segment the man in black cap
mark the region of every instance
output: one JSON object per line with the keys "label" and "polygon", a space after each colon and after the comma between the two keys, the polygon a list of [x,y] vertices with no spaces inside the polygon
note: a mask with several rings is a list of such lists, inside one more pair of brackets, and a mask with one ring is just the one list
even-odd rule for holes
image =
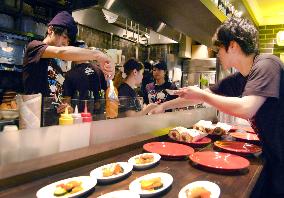
{"label": "man in black cap", "polygon": [[146,85],[146,89],[149,103],[153,103],[160,104],[167,101],[177,98],[177,96],[173,96],[168,94],[166,91],[166,89],[176,90],[177,88],[174,84],[170,82],[167,73],[167,66],[165,62],[163,61],[159,61],[159,62],[153,65],[153,74],[154,80],[155,82],[150,83]]}
{"label": "man in black cap", "polygon": [[[41,93],[45,97],[54,97],[56,103],[61,101],[63,91],[62,86],[65,79],[64,78],[57,59],[61,59],[67,61],[81,61],[96,60],[99,64],[107,80],[108,79],[112,79],[114,75],[114,64],[108,56],[97,50],[90,50],[77,47],[69,46],[75,43],[76,36],[78,29],[73,17],[68,12],[64,11],[59,13],[50,21],[46,35],[43,41],[39,41],[35,40],[29,43],[26,50],[24,58],[24,69],[23,73],[24,89],[25,94],[30,94]],[[67,105],[61,105],[57,110],[58,112],[65,108]]]}

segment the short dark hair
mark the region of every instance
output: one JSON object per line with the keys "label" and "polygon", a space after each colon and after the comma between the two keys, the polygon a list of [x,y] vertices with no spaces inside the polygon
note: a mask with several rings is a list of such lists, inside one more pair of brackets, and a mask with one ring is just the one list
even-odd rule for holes
{"label": "short dark hair", "polygon": [[[60,36],[64,33],[66,33],[66,35],[67,35],[69,39],[69,43],[70,45],[74,45],[76,38],[75,38],[69,33],[67,28],[62,26],[56,25],[50,25],[49,28],[50,26],[52,30],[55,34],[56,35]],[[46,37],[48,33],[49,32],[46,32]]]}
{"label": "short dark hair", "polygon": [[144,65],[140,62],[134,58],[131,58],[123,65],[124,69],[124,73],[128,76],[129,76],[131,72],[135,69],[138,71],[141,71],[139,70],[144,69]]}
{"label": "short dark hair", "polygon": [[156,68],[160,70],[164,70],[167,71],[167,65],[165,61],[161,60],[152,66],[154,67],[152,68]]}
{"label": "short dark hair", "polygon": [[219,46],[223,45],[227,51],[228,49],[231,41],[234,41],[238,43],[244,53],[247,55],[254,54],[252,53],[258,54],[259,50],[258,49],[258,31],[250,21],[246,19],[239,17],[231,17],[222,24],[217,30],[213,38],[213,45],[215,46]]}

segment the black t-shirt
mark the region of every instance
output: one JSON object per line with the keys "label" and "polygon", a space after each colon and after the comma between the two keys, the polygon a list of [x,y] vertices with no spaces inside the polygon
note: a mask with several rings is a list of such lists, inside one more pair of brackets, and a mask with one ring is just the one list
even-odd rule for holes
{"label": "black t-shirt", "polygon": [[94,66],[90,63],[85,63],[74,66],[71,70],[66,73],[63,87],[64,89],[64,95],[73,97],[76,95],[76,91],[79,91],[79,95],[81,100],[83,100],[88,99],[89,93],[89,91],[92,91],[94,95],[94,100],[100,99],[100,91],[102,90],[106,90],[107,88],[107,84],[103,73],[99,67],[98,66]]}
{"label": "black t-shirt", "polygon": [[28,44],[27,48],[25,52],[23,70],[24,92],[26,94],[32,94],[41,93],[45,97],[54,97],[56,101],[61,97],[63,92],[62,87],[64,80],[63,73],[58,63],[58,60],[51,58],[41,58],[43,53],[48,46],[48,45],[40,41],[34,40]]}
{"label": "black t-shirt", "polygon": [[137,94],[134,89],[132,89],[127,83],[123,83],[119,86],[118,91],[119,101],[120,105],[119,106],[119,110],[121,113],[130,110],[137,111],[141,111],[142,108],[140,103],[137,97]]}
{"label": "black t-shirt", "polygon": [[146,85],[155,81],[154,80],[152,73],[150,71],[146,71],[146,69],[144,72],[142,81],[141,86],[141,90],[144,101],[144,103],[149,104],[148,94],[146,89]]}
{"label": "black t-shirt", "polygon": [[234,74],[222,80],[221,82],[210,88],[213,93],[229,96],[246,96],[253,95],[266,97],[267,99],[257,112],[255,116],[250,120],[252,127],[255,129],[259,136],[263,146],[263,153],[267,163],[265,170],[268,173],[266,178],[267,186],[265,186],[275,193],[284,193],[284,189],[282,183],[284,180],[284,105],[284,65],[279,58],[273,55],[259,55],[256,56],[251,70],[248,76],[244,77],[239,73]]}
{"label": "black t-shirt", "polygon": [[165,82],[164,84],[160,85],[158,85],[153,82],[146,85],[146,89],[148,97],[149,103],[155,103],[159,104],[164,102],[167,101],[172,100],[176,98],[177,98],[177,96],[169,95],[166,91],[166,89],[176,90],[177,88],[173,83],[169,82]]}

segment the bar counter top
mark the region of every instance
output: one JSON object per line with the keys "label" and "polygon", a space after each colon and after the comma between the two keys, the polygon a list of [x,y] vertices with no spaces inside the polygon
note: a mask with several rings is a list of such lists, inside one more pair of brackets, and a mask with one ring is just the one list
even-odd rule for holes
{"label": "bar counter top", "polygon": [[[148,173],[161,172],[169,173],[174,178],[172,186],[166,191],[155,197],[160,197],[171,198],[178,197],[178,194],[182,187],[192,182],[200,180],[207,180],[218,184],[221,190],[220,198],[234,197],[238,198],[249,197],[250,194],[255,184],[262,169],[262,163],[260,159],[254,156],[247,158],[250,162],[250,166],[246,169],[240,171],[223,173],[211,171],[202,168],[192,164],[188,158],[181,159],[177,160],[161,159],[159,164],[149,169],[136,171],[135,169],[127,178],[111,184],[103,185],[97,184],[94,189],[88,192],[84,197],[97,197],[100,195],[117,190],[126,190],[129,188],[129,184],[138,177],[148,174]],[[119,148],[112,152],[105,153],[106,158],[96,162],[50,176],[47,175],[41,178],[0,192],[0,197],[16,197],[27,198],[36,197],[36,193],[40,188],[53,182],[67,178],[78,176],[89,175],[91,170],[106,164],[123,161],[128,161],[129,158],[143,152],[143,144],[147,142],[156,141],[169,141],[168,136],[162,136],[155,139],[151,138],[145,141],[140,141],[133,145],[126,148]],[[212,150],[212,146],[209,145],[201,150]],[[197,151],[201,149],[194,149]]]}

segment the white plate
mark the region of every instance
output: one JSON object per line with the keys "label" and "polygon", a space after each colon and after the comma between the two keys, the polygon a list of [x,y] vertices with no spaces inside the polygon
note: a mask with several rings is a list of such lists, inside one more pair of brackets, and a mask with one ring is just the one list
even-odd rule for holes
{"label": "white plate", "polygon": [[[133,168],[133,165],[126,162],[115,162],[117,163],[113,163],[105,165],[104,165],[95,169],[91,171],[90,175],[91,177],[95,177],[99,182],[112,182],[121,178],[131,172]],[[124,172],[116,175],[114,175],[107,177],[103,177],[103,173],[102,169],[105,168],[107,168],[118,163],[124,170]]]}
{"label": "white plate", "polygon": [[[136,179],[130,183],[129,187],[130,191],[136,192],[137,193],[141,195],[141,197],[149,197],[154,196],[170,187],[173,182],[173,178],[170,174],[161,172],[156,172],[158,173],[153,173],[145,175]],[[146,190],[142,190],[141,187],[140,181],[142,180],[154,178],[156,177],[160,177],[162,181],[163,185],[163,187],[157,190],[151,191]]]}
{"label": "white plate", "polygon": [[[91,176],[78,176],[80,177],[75,177],[62,180],[55,182],[44,187],[39,190],[38,190],[36,194],[37,198],[67,198],[76,197],[85,193],[91,189],[97,184],[97,180],[94,178],[89,177]],[[54,192],[56,188],[56,185],[64,183],[66,184],[67,183],[71,181],[77,181],[82,182],[81,186],[83,187],[83,190],[76,193],[64,195],[65,196],[54,196]]]}
{"label": "white plate", "polygon": [[[162,157],[158,154],[154,153],[144,153],[131,157],[128,161],[128,163],[132,164],[135,167],[133,168],[140,169],[145,169],[150,167],[157,163],[161,158]],[[135,159],[135,158],[139,158],[141,156],[146,154],[148,154],[153,155],[154,159],[153,162],[142,164],[136,164]]]}
{"label": "white plate", "polygon": [[129,198],[127,197],[131,198],[129,197],[134,198],[140,198],[140,195],[131,191],[127,190],[117,190],[119,191],[114,191],[100,196],[97,198]]}
{"label": "white plate", "polygon": [[218,185],[212,182],[208,181],[197,181],[188,184],[181,189],[179,193],[178,198],[186,198],[186,190],[188,189],[192,189],[196,187],[203,187],[207,190],[211,192],[210,198],[218,198],[220,195],[220,189]]}
{"label": "white plate", "polygon": [[166,92],[170,95],[176,95],[176,93],[174,93],[178,90],[174,90],[166,89]]}

